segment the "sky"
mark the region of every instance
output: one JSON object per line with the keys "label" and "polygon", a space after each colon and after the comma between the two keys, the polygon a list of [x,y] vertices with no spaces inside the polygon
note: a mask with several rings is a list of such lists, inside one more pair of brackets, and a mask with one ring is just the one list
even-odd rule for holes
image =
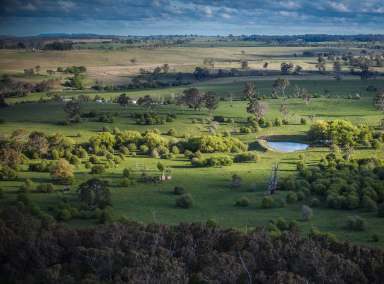
{"label": "sky", "polygon": [[164,35],[177,34],[222,35],[260,34],[269,35],[298,34],[380,34],[384,33],[384,0],[344,0],[338,1],[320,0],[172,0],[0,0],[0,34],[21,36],[51,33],[87,33],[115,35]]}

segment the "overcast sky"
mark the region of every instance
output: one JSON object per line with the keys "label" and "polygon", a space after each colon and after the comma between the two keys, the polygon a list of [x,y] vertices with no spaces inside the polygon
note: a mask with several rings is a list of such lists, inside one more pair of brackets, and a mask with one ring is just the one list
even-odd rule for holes
{"label": "overcast sky", "polygon": [[384,0],[345,0],[339,1],[317,0],[195,0],[188,1],[183,0],[0,0],[0,35],[34,35],[44,33],[85,33],[129,35],[190,34],[210,35],[247,34],[290,34],[319,33],[342,34],[373,33],[384,33]]}

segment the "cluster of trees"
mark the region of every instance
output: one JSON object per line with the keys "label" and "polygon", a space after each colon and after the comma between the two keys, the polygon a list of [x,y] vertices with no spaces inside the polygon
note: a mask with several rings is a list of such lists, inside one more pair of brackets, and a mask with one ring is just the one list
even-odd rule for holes
{"label": "cluster of trees", "polygon": [[232,283],[329,283],[382,283],[384,267],[384,254],[382,250],[338,241],[317,230],[311,230],[308,236],[302,237],[296,227],[278,219],[270,225],[279,229],[281,233],[277,234],[259,228],[246,234],[233,229],[219,229],[213,220],[203,224],[182,224],[172,227],[159,224],[142,225],[124,220],[109,226],[97,226],[85,229],[75,229],[59,225],[47,216],[40,219],[31,216],[28,209],[20,201],[18,205],[2,209],[0,215],[0,241],[0,281],[4,283],[83,283],[148,283],[152,282],[169,283],[198,283],[209,282]]}
{"label": "cluster of trees", "polygon": [[339,209],[352,209],[363,208],[368,211],[376,212],[380,207],[384,208],[384,166],[380,160],[373,159],[347,160],[332,153],[322,160],[318,166],[308,169],[302,168],[298,176],[292,176],[282,181],[279,185],[279,189],[295,192],[306,197],[312,206],[318,206],[320,201],[324,203],[327,207]]}
{"label": "cluster of trees", "polygon": [[350,121],[340,120],[327,121],[319,120],[312,124],[310,129],[308,132],[308,138],[315,143],[331,145],[333,144],[344,147],[346,146],[363,145],[369,146],[367,145],[375,144],[374,139],[374,134],[371,128],[366,125],[353,125]]}
{"label": "cluster of trees", "polygon": [[183,95],[178,97],[177,100],[178,104],[182,104],[194,109],[194,110],[198,110],[204,107],[208,109],[211,114],[218,106],[219,102],[219,98],[215,92],[211,91],[209,91],[205,93],[202,92],[196,88],[190,88],[185,90],[184,89]]}
{"label": "cluster of trees", "polygon": [[57,82],[57,81],[53,79],[45,80],[36,83],[24,82],[18,81],[13,79],[6,75],[3,75],[0,80],[0,97],[8,98],[9,97],[20,97],[28,95],[29,93],[38,92],[44,92],[52,90]]}
{"label": "cluster of trees", "polygon": [[202,136],[189,138],[183,145],[185,150],[189,150],[194,152],[199,151],[203,153],[226,152],[232,152],[236,153],[248,150],[248,146],[236,138],[230,137],[226,137],[215,135],[204,135]]}
{"label": "cluster of trees", "polygon": [[137,124],[142,125],[159,125],[164,124],[167,122],[171,122],[176,118],[176,114],[167,114],[164,116],[159,115],[155,113],[137,113],[133,114],[133,116],[134,120],[135,118]]}
{"label": "cluster of trees", "polygon": [[45,44],[43,48],[46,50],[57,50],[61,51],[68,50],[72,50],[73,48],[73,42],[71,41],[56,41],[49,43]]}

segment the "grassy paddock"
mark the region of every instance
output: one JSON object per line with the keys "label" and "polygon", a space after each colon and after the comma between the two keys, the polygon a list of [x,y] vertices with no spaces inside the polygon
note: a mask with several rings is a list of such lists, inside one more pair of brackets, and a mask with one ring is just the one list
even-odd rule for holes
{"label": "grassy paddock", "polygon": [[[173,181],[156,184],[136,184],[121,188],[122,170],[126,168],[146,167],[150,169],[156,169],[157,159],[139,156],[129,157],[116,168],[107,170],[101,177],[110,180],[115,218],[125,216],[141,222],[154,222],[174,224],[181,222],[202,222],[212,218],[223,227],[235,227],[243,230],[259,225],[267,224],[269,220],[280,217],[300,220],[300,203],[276,209],[261,209],[260,205],[271,171],[272,165],[279,161],[279,177],[295,174],[299,153],[278,153],[250,147],[261,156],[260,162],[237,164],[222,168],[192,168],[189,161],[180,155],[171,160],[162,160],[172,171]],[[157,126],[147,126],[137,125],[129,115],[134,112],[144,112],[142,108],[135,106],[123,108],[116,104],[109,103],[105,104],[87,103],[82,105],[82,112],[93,110],[99,113],[107,113],[114,116],[114,124],[87,121],[69,126],[59,125],[65,118],[63,103],[50,102],[42,103],[37,101],[45,94],[35,94],[24,98],[10,99],[11,106],[0,110],[0,119],[5,120],[0,126],[0,132],[6,135],[18,128],[25,128],[30,131],[37,130],[52,134],[58,132],[74,138],[78,142],[85,141],[103,126],[144,131],[149,128],[157,128],[164,132],[171,128],[175,128],[178,134],[200,135],[208,132],[208,125],[202,122],[192,123],[192,119],[203,119],[209,116],[205,110],[197,111],[173,105],[156,107],[154,111],[158,113],[176,113],[177,119],[173,122]],[[308,106],[300,99],[288,99],[289,117],[289,125],[277,127],[263,128],[258,133],[233,135],[253,146],[258,137],[278,135],[297,139],[304,136],[311,123],[310,116],[314,115],[314,119],[346,119],[358,123],[366,123],[376,127],[383,114],[374,109],[372,102],[372,93],[365,91],[368,85],[383,87],[384,81],[377,80],[367,81],[350,80],[346,81],[321,80],[291,82],[323,96],[312,99]],[[309,222],[299,222],[301,229],[307,230],[314,225],[325,231],[335,233],[339,238],[372,245],[369,241],[371,235],[376,232],[380,238],[379,246],[384,246],[384,228],[381,220],[372,213],[355,210],[336,210],[320,207],[314,209],[314,218]],[[248,115],[245,110],[246,103],[238,100],[231,101],[225,100],[213,114],[235,119],[234,126],[227,123],[220,124],[218,131],[222,132],[244,125]],[[29,173],[25,167],[21,172],[19,181],[7,182],[0,182],[0,186],[5,190],[5,202],[16,198],[16,192],[23,178],[30,178],[37,183],[51,181],[48,173]],[[195,85],[205,91],[214,90],[221,96],[228,98],[228,93],[233,93],[234,97],[242,95],[243,82],[221,81],[215,82],[203,82]],[[176,196],[170,192],[175,185],[183,186],[194,197],[195,205],[192,209],[185,210],[174,207]],[[358,214],[367,219],[367,230],[363,232],[351,232],[342,228],[348,215]],[[34,200],[44,209],[56,205],[61,194],[31,194]],[[136,91],[128,92],[129,96],[138,97],[148,94],[159,97],[182,92],[182,87],[169,89]],[[91,177],[90,172],[80,165],[76,170],[76,182],[71,192],[64,194],[70,199],[76,200],[76,186]],[[326,148],[311,148],[303,152],[307,165],[313,165],[328,152]],[[283,99],[266,99],[269,109],[266,119],[271,120],[281,116],[279,109]],[[372,157],[384,158],[384,151],[361,148],[354,153],[354,157]],[[272,81],[256,81],[256,86],[261,93],[268,95],[271,89]],[[232,174],[239,174],[244,182],[240,188],[234,189],[229,186]],[[242,196],[248,197],[252,204],[247,208],[234,207],[234,202]],[[69,223],[74,226],[87,226],[95,222],[74,220]],[[90,96],[98,94],[108,99],[121,93],[98,93],[90,92]],[[360,100],[346,99],[347,96],[358,93],[362,96]],[[64,92],[63,96],[77,96],[81,92]],[[301,118],[306,118],[309,124],[303,125],[299,123]],[[284,198],[286,192],[279,192],[276,196]]]}

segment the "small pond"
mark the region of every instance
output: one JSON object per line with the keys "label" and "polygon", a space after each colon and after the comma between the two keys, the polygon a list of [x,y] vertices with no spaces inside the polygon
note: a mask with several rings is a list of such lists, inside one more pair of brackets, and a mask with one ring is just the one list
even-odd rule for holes
{"label": "small pond", "polygon": [[269,147],[277,151],[284,152],[293,152],[302,150],[306,150],[309,146],[309,145],[303,143],[289,142],[272,142],[268,141],[266,142]]}

